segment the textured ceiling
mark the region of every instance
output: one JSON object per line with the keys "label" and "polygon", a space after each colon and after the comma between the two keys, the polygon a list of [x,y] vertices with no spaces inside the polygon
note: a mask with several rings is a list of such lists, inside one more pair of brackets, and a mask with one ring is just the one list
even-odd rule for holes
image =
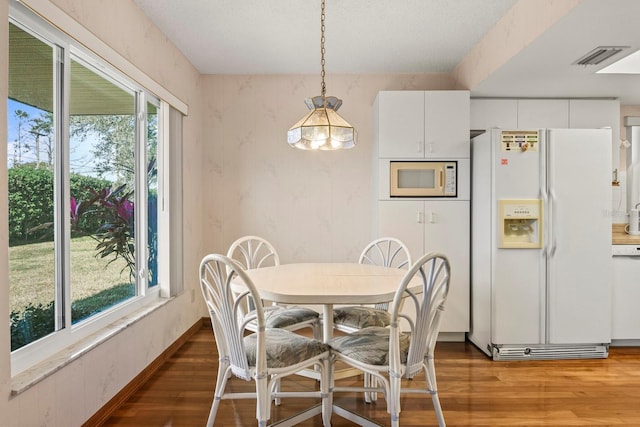
{"label": "textured ceiling", "polygon": [[[326,0],[326,73],[449,73],[514,4],[520,1],[548,7],[550,3],[567,0]],[[203,74],[311,74],[320,72],[320,0],[133,0]],[[623,104],[640,105],[640,75],[596,75],[597,70],[620,58],[613,58],[598,66],[577,66],[572,63],[597,46],[629,46],[624,55],[640,49],[640,0],[573,0],[578,5],[486,78],[470,88],[472,96],[521,97],[615,97]],[[522,28],[530,28],[529,16],[520,16]]]}
{"label": "textured ceiling", "polygon": [[[326,69],[328,73],[409,73],[450,72],[464,56],[516,1],[512,0],[326,0]],[[134,0],[187,57],[202,74],[310,74],[320,71],[320,0]]]}

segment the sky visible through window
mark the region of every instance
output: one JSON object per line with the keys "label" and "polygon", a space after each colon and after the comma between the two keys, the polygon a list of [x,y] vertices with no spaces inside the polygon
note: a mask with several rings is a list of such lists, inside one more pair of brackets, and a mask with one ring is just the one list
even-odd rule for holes
{"label": "sky visible through window", "polygon": [[[14,158],[13,154],[18,140],[19,124],[19,119],[16,114],[16,111],[20,110],[26,112],[31,119],[40,115],[43,111],[37,108],[9,99],[8,102],[8,146],[7,151],[8,167],[12,167]],[[28,119],[23,124],[27,129],[29,126]],[[32,161],[37,160],[30,155],[28,158]],[[25,153],[26,158],[27,153]]]}
{"label": "sky visible through window", "polygon": [[[14,155],[19,137],[20,120],[15,112],[20,111],[27,113],[28,117],[23,120],[22,127],[23,125],[22,133],[27,142],[28,147],[22,147],[21,159],[21,163],[27,163],[36,162],[38,158],[33,145],[33,141],[34,137],[29,132],[33,119],[41,117],[45,112],[38,108],[13,100],[9,99],[7,104],[8,114],[8,132],[7,165],[9,168],[13,166],[16,156]],[[92,152],[97,137],[89,135],[83,142],[76,139],[72,138],[70,142],[71,158],[70,168],[72,172],[96,177],[99,175],[95,172],[94,155]],[[41,145],[40,150],[40,161],[46,161],[45,149]],[[111,176],[103,176],[103,178],[109,179],[114,178]]]}

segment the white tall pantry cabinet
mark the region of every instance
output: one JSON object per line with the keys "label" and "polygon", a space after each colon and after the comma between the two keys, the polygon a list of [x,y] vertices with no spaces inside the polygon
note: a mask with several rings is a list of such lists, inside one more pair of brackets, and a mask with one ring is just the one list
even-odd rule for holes
{"label": "white tall pantry cabinet", "polygon": [[[407,244],[414,260],[428,252],[435,251],[445,254],[451,263],[451,285],[442,321],[440,339],[458,340],[463,341],[469,328],[470,198],[470,100],[468,91],[382,91],[377,95],[373,110],[374,170],[376,194],[375,205],[374,235],[378,237],[390,236],[399,238]],[[389,197],[389,162],[391,161],[457,161],[457,197]]]}

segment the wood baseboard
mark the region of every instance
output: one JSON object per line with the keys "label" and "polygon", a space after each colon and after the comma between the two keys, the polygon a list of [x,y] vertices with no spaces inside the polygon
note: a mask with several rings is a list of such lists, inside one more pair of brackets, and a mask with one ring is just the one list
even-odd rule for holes
{"label": "wood baseboard", "polygon": [[186,342],[199,330],[203,327],[208,325],[211,326],[211,319],[207,317],[199,320],[146,367],[108,402],[82,425],[82,427],[95,427],[100,426],[130,397],[177,351]]}

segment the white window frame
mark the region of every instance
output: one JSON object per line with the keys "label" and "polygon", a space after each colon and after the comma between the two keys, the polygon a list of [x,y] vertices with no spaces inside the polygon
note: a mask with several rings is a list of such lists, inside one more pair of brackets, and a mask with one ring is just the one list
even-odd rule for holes
{"label": "white window frame", "polygon": [[[69,70],[71,55],[100,71],[103,76],[135,93],[138,110],[136,149],[136,161],[138,169],[136,176],[136,235],[137,295],[115,306],[73,325],[71,323],[69,264],[69,228],[65,227],[63,243],[57,243],[56,252],[64,253],[64,259],[56,260],[57,269],[65,273],[57,273],[56,283],[64,283],[64,291],[56,284],[56,291],[68,295],[63,319],[57,319],[57,323],[64,320],[64,327],[11,353],[11,375],[16,375],[51,357],[56,353],[96,334],[118,321],[160,301],[162,296],[170,296],[170,273],[172,267],[159,269],[158,285],[149,289],[147,278],[148,260],[146,230],[146,180],[141,178],[146,172],[146,110],[148,102],[158,107],[158,139],[157,143],[158,195],[158,266],[170,266],[169,247],[169,229],[161,225],[169,223],[169,206],[165,206],[161,198],[168,195],[169,186],[160,181],[168,172],[163,170],[171,161],[164,157],[167,152],[169,124],[164,122],[169,105],[161,98],[130,78],[66,34],[15,1],[10,1],[9,21],[53,46],[60,46],[63,50],[64,83],[62,89],[65,98],[54,103],[54,120],[57,125],[60,119],[60,110],[65,110],[63,126],[56,126],[56,150],[63,156],[64,170],[57,174],[62,190],[63,209],[56,205],[56,217],[62,216],[63,224],[69,224],[70,216],[68,207],[69,193],[69,122],[68,118],[69,92],[70,83]],[[61,88],[57,87],[55,92],[60,93]],[[61,84],[56,77],[56,85]]]}

